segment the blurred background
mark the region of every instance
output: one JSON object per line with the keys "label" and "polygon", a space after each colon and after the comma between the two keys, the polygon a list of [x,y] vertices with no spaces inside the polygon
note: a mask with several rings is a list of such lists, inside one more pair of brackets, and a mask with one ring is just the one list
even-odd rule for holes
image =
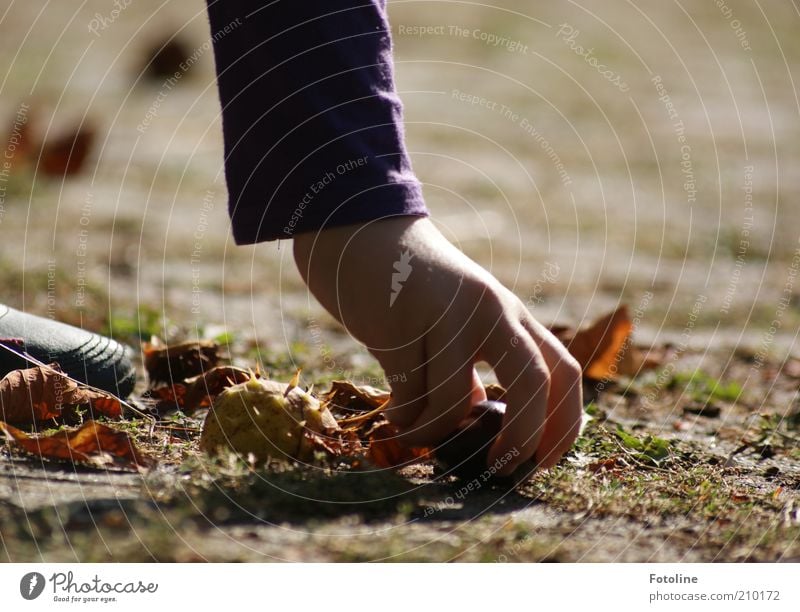
{"label": "blurred background", "polygon": [[[636,313],[637,338],[703,346],[718,342],[782,355],[794,347],[800,318],[799,237],[800,102],[797,93],[800,11],[795,3],[754,1],[525,3],[404,0],[388,3],[395,44],[397,86],[405,103],[407,143],[435,220],[448,237],[512,288],[542,322],[577,325],[624,302]],[[0,172],[0,302],[134,341],[151,336],[215,336],[243,342],[243,354],[257,352],[261,360],[323,364],[325,353],[315,349],[310,328],[323,329],[326,345],[354,368],[372,363],[306,293],[294,266],[288,241],[237,248],[230,238],[223,170],[221,130],[209,28],[202,0],[137,0],[58,2],[4,0],[0,5],[0,126],[8,134]]]}

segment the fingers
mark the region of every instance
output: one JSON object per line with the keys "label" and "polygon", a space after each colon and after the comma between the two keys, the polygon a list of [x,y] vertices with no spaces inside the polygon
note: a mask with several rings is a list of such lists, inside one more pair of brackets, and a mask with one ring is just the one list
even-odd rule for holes
{"label": "fingers", "polygon": [[384,413],[388,420],[399,427],[404,428],[416,421],[425,407],[427,391],[427,368],[424,343],[420,341],[398,349],[378,350],[369,350],[380,364],[391,387],[391,398],[388,406],[384,409]]}
{"label": "fingers", "polygon": [[457,337],[438,338],[444,333],[433,330],[428,335],[428,352],[431,356],[427,368],[427,384],[428,390],[427,401],[424,408],[415,421],[403,431],[401,435],[405,442],[413,446],[435,446],[454,430],[468,414],[475,398],[485,398],[485,394],[473,366],[473,355]]}
{"label": "fingers", "polygon": [[578,435],[583,412],[582,397],[582,372],[580,366],[563,345],[546,329],[531,316],[523,316],[522,325],[538,345],[550,373],[550,393],[548,398],[547,413],[543,435],[536,451],[537,467],[544,469],[551,467],[557,463],[562,455],[571,447]]}
{"label": "fingers", "polygon": [[499,381],[506,389],[506,412],[501,433],[489,452],[488,461],[490,465],[498,461],[503,467],[498,470],[499,475],[510,475],[519,464],[533,457],[543,435],[551,383],[548,367],[539,348],[526,330],[516,323],[499,323],[483,347],[481,355],[492,366]]}
{"label": "fingers", "polygon": [[[489,453],[489,464],[499,461],[504,467],[498,471],[502,475],[510,474],[518,465],[535,456],[537,467],[545,469],[554,466],[578,437],[582,414],[581,368],[562,344],[526,312],[519,321],[497,322],[479,354],[471,353],[458,334],[431,331],[426,339],[427,349],[421,342],[396,350],[374,352],[392,383],[392,399],[387,410],[387,418],[404,430],[401,435],[408,444],[415,446],[434,446],[452,432],[468,414],[472,406],[486,399],[484,388],[473,366],[474,360],[480,356],[492,366],[500,382],[506,389],[507,409],[502,431]],[[433,355],[426,365],[425,354]]]}

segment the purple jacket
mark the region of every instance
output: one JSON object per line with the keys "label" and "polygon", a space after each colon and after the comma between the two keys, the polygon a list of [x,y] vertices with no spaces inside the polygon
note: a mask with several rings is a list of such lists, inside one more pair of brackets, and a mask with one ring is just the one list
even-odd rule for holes
{"label": "purple jacket", "polygon": [[221,103],[230,216],[236,243],[245,244],[290,237],[295,233],[401,215],[428,215],[418,181],[414,176],[404,144],[401,103],[394,88],[391,41],[384,0],[280,0],[262,3],[243,0],[207,0]]}

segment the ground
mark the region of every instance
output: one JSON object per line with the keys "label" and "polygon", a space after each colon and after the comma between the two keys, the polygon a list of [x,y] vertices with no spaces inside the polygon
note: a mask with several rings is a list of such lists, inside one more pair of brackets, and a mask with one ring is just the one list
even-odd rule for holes
{"label": "ground", "polygon": [[[252,469],[238,461],[211,461],[198,453],[193,439],[172,439],[135,421],[124,424],[142,446],[162,457],[159,467],[146,474],[112,473],[32,461],[5,447],[0,453],[0,558],[13,561],[278,560],[669,561],[800,561],[800,367],[796,337],[800,320],[798,183],[793,173],[799,160],[797,8],[791,3],[705,3],[688,6],[653,2],[521,7],[516,3],[391,2],[398,88],[406,106],[406,139],[436,223],[452,240],[511,287],[543,323],[579,326],[623,302],[634,314],[634,340],[662,356],[658,369],[587,388],[589,421],[580,440],[560,465],[512,491],[440,478],[431,464],[393,471],[360,472],[334,467]],[[218,338],[235,365],[263,364],[271,376],[286,380],[301,366],[304,383],[323,391],[334,378],[387,388],[378,365],[307,294],[293,266],[289,242],[235,247],[227,230],[219,116],[203,2],[136,2],[113,14],[106,3],[12,3],[2,17],[2,115],[10,131],[21,116],[36,120],[39,133],[55,133],[86,120],[100,134],[84,171],[62,180],[19,168],[0,181],[0,301],[112,335],[138,348],[141,339]],[[138,77],[144,50],[166,32],[186,39],[195,59],[174,86]]]}

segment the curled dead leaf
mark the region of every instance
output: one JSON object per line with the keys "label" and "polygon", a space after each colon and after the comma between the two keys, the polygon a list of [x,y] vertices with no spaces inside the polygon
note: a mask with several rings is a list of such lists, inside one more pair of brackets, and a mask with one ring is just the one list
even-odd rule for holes
{"label": "curled dead leaf", "polygon": [[49,139],[42,144],[39,159],[39,168],[46,176],[61,177],[77,174],[83,169],[93,148],[97,133],[93,126],[82,123],[53,138]]}
{"label": "curled dead leaf", "polygon": [[163,415],[178,410],[183,410],[186,393],[186,385],[181,383],[177,383],[172,385],[163,385],[153,388],[148,389],[142,394],[141,399],[147,402],[155,402],[148,410],[152,413]]}
{"label": "curled dead leaf", "polygon": [[188,415],[201,408],[211,407],[214,399],[225,389],[249,380],[251,376],[247,370],[233,366],[218,366],[202,374],[185,380],[185,395],[183,399],[183,411]]}
{"label": "curled dead leaf", "polygon": [[153,462],[138,450],[128,434],[90,419],[75,431],[61,431],[48,436],[33,437],[0,420],[0,432],[11,442],[28,453],[44,459],[84,464],[97,467],[112,466],[133,469],[149,467]]}
{"label": "curled dead leaf", "polygon": [[392,468],[405,466],[430,457],[430,449],[409,447],[398,440],[399,428],[385,420],[375,424],[367,434],[369,445],[367,452],[367,456],[371,463],[380,468]]}
{"label": "curled dead leaf", "polygon": [[164,384],[147,389],[142,395],[143,399],[156,401],[153,411],[159,414],[164,414],[179,409],[189,416],[200,409],[210,407],[217,395],[227,388],[250,379],[250,373],[246,370],[233,366],[218,366],[200,375],[195,376],[173,384]]}
{"label": "curled dead leaf", "polygon": [[390,397],[390,392],[366,385],[358,386],[350,381],[332,381],[330,390],[321,396],[323,400],[331,410],[335,409],[346,416],[354,416],[364,412],[368,412],[383,405]]}
{"label": "curled dead leaf", "polygon": [[166,345],[156,337],[151,342],[142,344],[144,364],[152,387],[160,383],[180,383],[186,379],[205,373],[218,365],[219,359],[219,344],[213,341],[200,341],[183,343],[170,346]]}
{"label": "curled dead leaf", "polygon": [[10,371],[0,382],[0,415],[4,421],[20,425],[33,425],[52,419],[56,419],[62,422],[77,419],[76,407],[87,406],[92,416],[102,415],[111,418],[120,418],[122,413],[120,401],[112,396],[80,386],[79,383],[60,371],[56,363],[46,367],[42,366]]}

